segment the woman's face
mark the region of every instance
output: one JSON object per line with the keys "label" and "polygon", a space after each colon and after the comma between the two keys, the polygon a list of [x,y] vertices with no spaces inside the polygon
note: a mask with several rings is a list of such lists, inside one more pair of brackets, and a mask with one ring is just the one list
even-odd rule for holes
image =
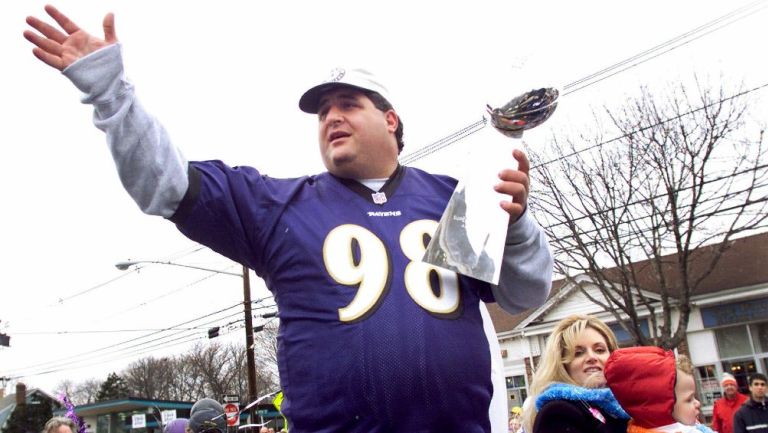
{"label": "woman's face", "polygon": [[596,330],[588,327],[578,336],[573,349],[573,359],[565,366],[568,373],[573,380],[581,386],[588,387],[596,387],[605,385],[605,379],[603,373],[604,365],[610,354],[607,342],[603,335]]}

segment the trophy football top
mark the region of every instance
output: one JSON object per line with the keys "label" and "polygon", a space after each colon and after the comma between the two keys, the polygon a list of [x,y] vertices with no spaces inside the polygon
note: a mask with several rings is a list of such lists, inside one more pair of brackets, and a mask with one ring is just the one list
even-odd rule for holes
{"label": "trophy football top", "polygon": [[525,130],[536,127],[548,119],[553,113],[557,106],[559,91],[554,88],[540,88],[528,91],[514,98],[500,108],[493,108],[487,104],[487,111],[491,118],[491,122],[494,127],[505,135],[516,138],[520,138]]}

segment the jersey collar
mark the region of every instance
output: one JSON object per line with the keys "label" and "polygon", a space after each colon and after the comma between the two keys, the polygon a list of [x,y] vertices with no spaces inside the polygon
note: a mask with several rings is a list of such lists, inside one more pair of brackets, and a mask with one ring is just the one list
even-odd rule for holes
{"label": "jersey collar", "polygon": [[379,191],[374,191],[358,181],[359,180],[342,178],[331,174],[332,176],[352,191],[368,202],[378,205],[383,205],[387,202],[389,198],[393,196],[395,191],[401,182],[405,172],[404,168],[399,163],[395,170]]}

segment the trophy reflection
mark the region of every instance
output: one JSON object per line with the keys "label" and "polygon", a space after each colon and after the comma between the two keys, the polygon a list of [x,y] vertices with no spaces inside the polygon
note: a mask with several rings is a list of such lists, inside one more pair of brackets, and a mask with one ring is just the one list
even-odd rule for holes
{"label": "trophy reflection", "polygon": [[502,161],[512,161],[509,137],[520,141],[524,131],[540,125],[552,115],[557,106],[559,91],[554,88],[539,88],[523,93],[499,108],[486,107],[493,128],[485,128],[469,138],[477,141],[473,147],[477,154],[471,162],[468,174],[459,182],[450,199],[423,257],[424,262],[494,284],[498,284],[509,220],[509,216],[499,205],[500,201],[510,197],[494,192],[493,185],[498,183],[497,172],[511,164],[499,165]]}

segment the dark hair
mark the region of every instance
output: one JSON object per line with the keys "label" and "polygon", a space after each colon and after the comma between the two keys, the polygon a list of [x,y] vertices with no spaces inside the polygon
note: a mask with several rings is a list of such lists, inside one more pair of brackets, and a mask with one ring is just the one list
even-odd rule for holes
{"label": "dark hair", "polygon": [[749,386],[752,386],[752,382],[755,380],[761,380],[768,383],[768,380],[764,374],[760,373],[754,373],[750,375],[749,376]]}
{"label": "dark hair", "polygon": [[[394,109],[390,102],[380,94],[376,92],[370,91],[364,91],[364,93],[372,102],[374,106],[378,109],[383,112]],[[398,116],[398,126],[395,132],[395,137],[397,141],[399,154],[401,152],[404,146],[403,135],[403,124],[402,119]]]}

